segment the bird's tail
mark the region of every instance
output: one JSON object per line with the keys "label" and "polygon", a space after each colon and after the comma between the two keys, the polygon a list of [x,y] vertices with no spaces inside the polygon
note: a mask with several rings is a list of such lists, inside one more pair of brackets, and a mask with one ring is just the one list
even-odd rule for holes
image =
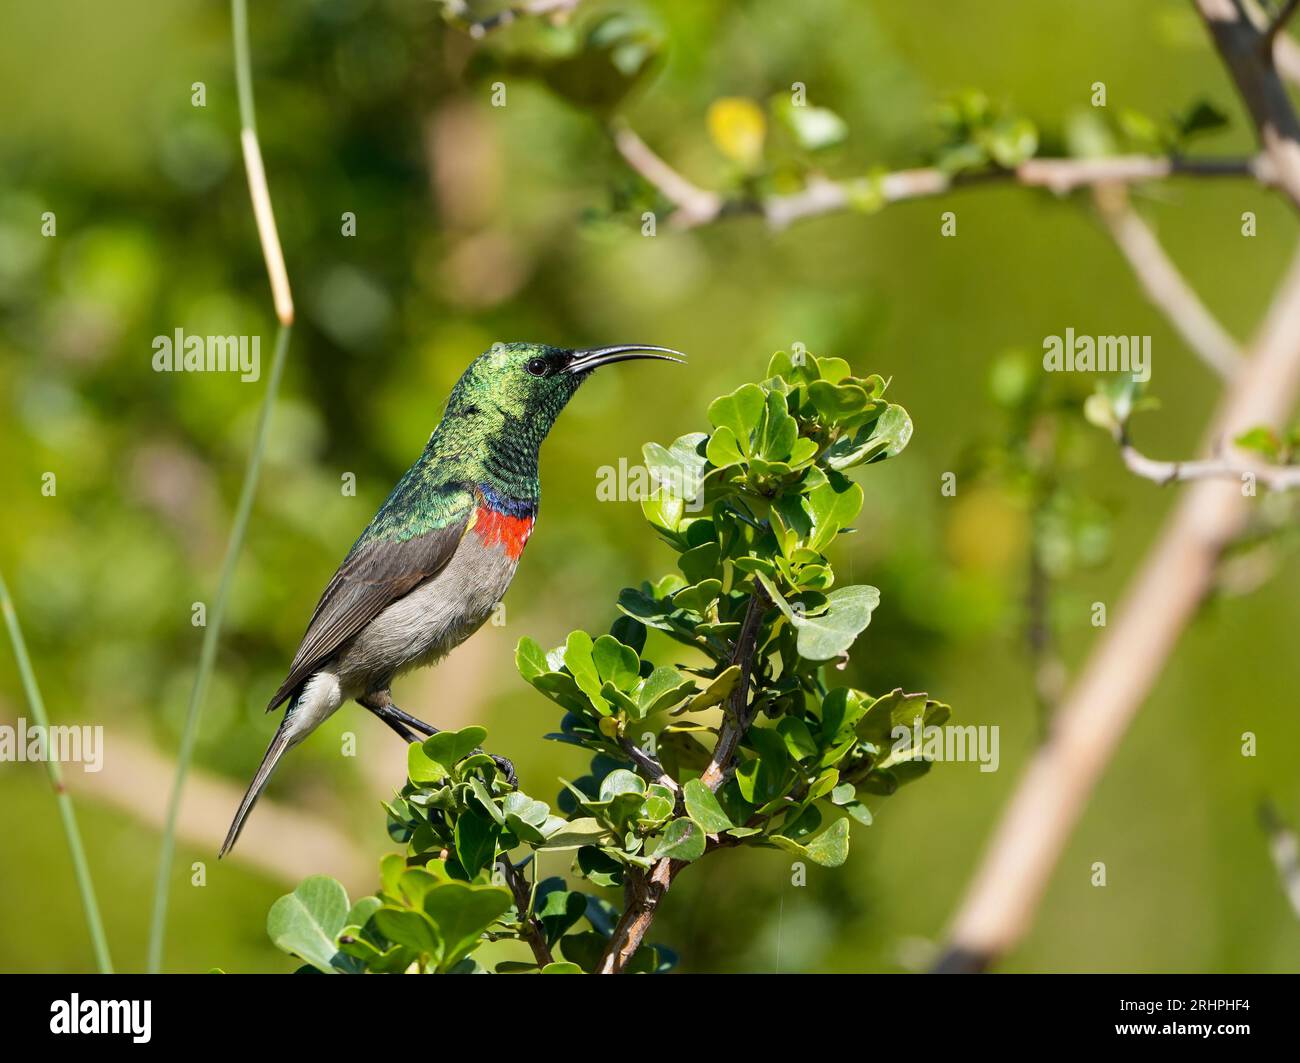
{"label": "bird's tail", "polygon": [[285,718],[272,740],[237,810],[219,854],[220,859],[232,848],[239,837],[247,818],[269,780],[280,759],[292,744],[289,722],[292,713],[286,713]]}

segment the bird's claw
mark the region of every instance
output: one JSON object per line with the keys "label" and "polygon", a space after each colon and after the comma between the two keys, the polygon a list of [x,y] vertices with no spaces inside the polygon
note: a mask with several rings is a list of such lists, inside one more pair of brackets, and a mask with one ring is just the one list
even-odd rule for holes
{"label": "bird's claw", "polygon": [[514,789],[518,789],[518,781],[516,771],[512,762],[506,757],[492,754],[488,754],[494,763],[504,776],[508,785]]}

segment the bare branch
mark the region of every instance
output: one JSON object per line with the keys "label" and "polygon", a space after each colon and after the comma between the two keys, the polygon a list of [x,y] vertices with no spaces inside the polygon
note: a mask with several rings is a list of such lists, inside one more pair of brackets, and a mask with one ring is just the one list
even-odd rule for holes
{"label": "bare branch", "polygon": [[759,214],[771,228],[780,230],[798,220],[852,209],[855,204],[871,201],[889,203],[941,195],[958,188],[987,183],[1011,183],[1048,189],[1059,196],[1095,184],[1124,184],[1183,175],[1206,177],[1250,177],[1267,186],[1273,182],[1273,165],[1267,157],[1194,159],[1156,156],[1118,156],[1096,159],[1049,158],[1028,160],[1016,168],[954,175],[933,167],[895,171],[878,176],[834,180],[813,174],[801,191],[758,199],[729,199],[694,184],[662,159],[630,127],[622,126],[613,131],[614,144],[628,165],[661,193],[675,208],[668,220],[674,228],[691,229],[727,216]]}
{"label": "bare branch", "polygon": [[1225,457],[1197,460],[1163,461],[1150,458],[1142,454],[1125,439],[1120,440],[1120,453],[1128,469],[1137,475],[1162,485],[1200,480],[1225,479],[1246,482],[1249,477],[1273,490],[1287,490],[1300,488],[1300,466],[1264,465],[1234,461]]}
{"label": "bare branch", "polygon": [[620,740],[620,746],[646,779],[650,782],[659,784],[670,790],[679,804],[681,799],[681,790],[675,779],[670,776],[658,759],[639,747],[629,739],[624,738]]}
{"label": "bare branch", "polygon": [[[1092,790],[1128,726],[1158,678],[1181,633],[1213,586],[1220,553],[1240,534],[1249,514],[1248,499],[1230,484],[1203,478],[1188,489],[1142,564],[1115,617],[1058,712],[1051,737],[1038,749],[1015,791],[954,920],[947,953],[938,966],[942,970],[980,970],[1014,947],[1029,927],[1053,869]],[[1231,438],[1255,424],[1278,424],[1288,415],[1300,390],[1300,256],[1298,252],[1277,292],[1248,362],[1226,393],[1208,438]]]}
{"label": "bare branch", "polygon": [[[752,721],[748,698],[750,677],[763,615],[770,601],[767,593],[757,581],[732,652],[731,663],[741,667],[740,679],[728,700],[726,715],[714,753],[700,780],[716,792],[733,770],[736,752]],[[612,934],[598,967],[598,974],[621,973],[641,944],[652,923],[658,905],[685,863],[665,857],[658,860],[648,873],[629,868],[626,879],[624,911]]]}
{"label": "bare branch", "polygon": [[540,921],[532,911],[532,889],[508,856],[502,852],[498,865],[501,869],[507,885],[511,892],[520,918],[523,934],[530,946],[539,967],[544,967],[554,961],[546,939],[545,931]]}
{"label": "bare branch", "polygon": [[1198,9],[1256,127],[1261,145],[1273,164],[1277,182],[1295,206],[1300,207],[1300,125],[1274,64],[1274,37],[1269,28],[1257,25],[1248,15],[1244,6],[1233,0],[1195,0]]}
{"label": "bare branch", "polygon": [[682,228],[689,228],[714,220],[721,211],[723,203],[721,196],[698,188],[670,166],[647,145],[630,127],[623,125],[612,131],[615,146],[629,166],[663,195],[676,209],[671,217],[672,224]]}
{"label": "bare branch", "polygon": [[1278,36],[1300,7],[1300,0],[1287,0],[1273,19],[1266,32],[1266,38],[1269,45]]}
{"label": "bare branch", "polygon": [[1094,199],[1102,218],[1120,250],[1128,261],[1150,301],[1161,311],[1191,350],[1208,366],[1225,379],[1229,379],[1241,368],[1242,358],[1239,346],[1208,310],[1168,256],[1154,233],[1130,205],[1126,187],[1110,184],[1098,184],[1093,191]]}
{"label": "bare branch", "polygon": [[728,709],[710,762],[701,776],[701,781],[715,793],[734,771],[737,751],[754,718],[748,702],[749,686],[759,629],[770,599],[765,589],[756,579],[732,658],[731,663],[740,667],[739,679],[728,700]]}

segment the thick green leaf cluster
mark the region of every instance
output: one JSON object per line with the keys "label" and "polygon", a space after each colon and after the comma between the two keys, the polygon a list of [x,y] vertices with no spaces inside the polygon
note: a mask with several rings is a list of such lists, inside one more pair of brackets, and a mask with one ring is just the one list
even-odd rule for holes
{"label": "thick green leaf cluster", "polygon": [[[930,767],[895,731],[944,723],[950,710],[927,696],[895,690],[878,698],[849,687],[826,688],[821,668],[849,651],[881,600],[875,587],[838,584],[829,552],[863,510],[864,494],[847,471],[900,454],[913,431],[906,410],[884,399],[887,383],[878,376],[854,377],[844,360],[775,354],[764,380],[721,397],[707,408],[712,431],[683,436],[668,447],[647,444],[644,456],[659,489],[642,504],[647,520],[677,555],[677,571],[619,594],[619,617],[606,635],[576,631],[551,652],[525,636],[517,646],[517,667],[524,679],[563,711],[559,731],[546,736],[592,753],[589,773],[563,783],[554,808],[508,785],[491,757],[482,752],[483,728],[440,733],[409,749],[408,782],[388,805],[390,835],[407,850],[384,861],[382,892],[349,909],[341,887],[310,880],[273,908],[270,931],[276,943],[321,970],[480,970],[471,952],[481,941],[512,937],[532,945],[536,962],[504,961],[495,970],[592,971],[598,966],[619,912],[597,892],[645,875],[662,859],[688,864],[719,848],[747,845],[776,849],[825,867],[838,867],[847,860],[851,823],[871,824],[867,800],[886,796]],[[590,890],[573,890],[561,877],[530,884],[521,872],[536,851],[573,849],[573,872]],[[704,775],[724,725],[744,731],[734,761],[712,777]],[[651,630],[687,651],[690,663],[657,664],[646,654]],[[667,949],[642,946],[630,969],[655,972],[672,965]]]}

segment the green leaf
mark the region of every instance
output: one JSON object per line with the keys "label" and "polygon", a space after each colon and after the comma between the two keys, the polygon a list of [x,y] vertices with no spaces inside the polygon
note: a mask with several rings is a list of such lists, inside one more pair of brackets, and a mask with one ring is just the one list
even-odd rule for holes
{"label": "green leaf", "polygon": [[748,456],[751,435],[758,425],[765,407],[765,394],[761,387],[753,383],[744,385],[729,395],[718,398],[708,407],[708,418],[716,428],[729,430],[742,452]]}
{"label": "green leaf", "polygon": [[599,802],[607,802],[622,794],[629,794],[644,795],[646,791],[646,782],[633,772],[626,769],[619,768],[611,772],[602,780],[599,793]]}
{"label": "green leaf", "polygon": [[542,968],[540,974],[584,974],[583,969],[575,963],[567,961],[554,961]]}
{"label": "green leaf", "polygon": [[580,892],[558,888],[547,892],[536,914],[546,933],[547,944],[552,946],[586,914],[586,896]]}
{"label": "green leaf", "polygon": [[373,915],[374,925],[389,941],[429,957],[436,961],[442,950],[442,940],[435,925],[423,912],[386,905]]}
{"label": "green leaf", "polygon": [[407,748],[408,765],[408,776],[412,783],[425,784],[436,783],[446,778],[449,773],[446,768],[430,759],[424,751],[421,745],[412,743]]}
{"label": "green leaf", "polygon": [[572,631],[567,638],[564,654],[564,662],[579,688],[590,700],[600,713],[607,714],[610,707],[601,694],[602,681],[593,658],[594,645],[590,636],[584,631]]}
{"label": "green leaf", "polygon": [[1237,436],[1233,441],[1235,446],[1257,452],[1272,461],[1278,461],[1281,449],[1281,443],[1275,431],[1267,426],[1256,426]]}
{"label": "green leaf", "polygon": [[766,394],[765,409],[755,453],[764,460],[770,462],[782,462],[790,457],[798,436],[798,423],[788,412],[786,401],[782,394],[774,391]]}
{"label": "green leaf", "polygon": [[339,950],[335,940],[346,924],[349,911],[349,901],[345,888],[338,882],[325,874],[306,878],[291,894],[280,897],[272,906],[267,917],[267,932],[273,943],[283,951],[299,957],[324,973],[335,973],[332,960]]}
{"label": "green leaf", "polygon": [[674,668],[662,666],[655,669],[645,681],[637,695],[637,701],[642,717],[664,710],[683,700],[693,692],[695,683],[683,676]]}
{"label": "green leaf", "polygon": [[813,534],[808,544],[813,550],[821,552],[833,541],[840,530],[850,525],[860,513],[865,498],[861,486],[843,477],[833,476],[828,481],[808,493],[804,499],[804,506],[812,522]]}
{"label": "green leaf", "polygon": [[545,652],[539,644],[530,637],[525,636],[519,640],[516,649],[516,666],[521,675],[530,682],[537,677],[551,670],[547,661]]}
{"label": "green leaf", "polygon": [[735,826],[723,810],[714,793],[699,779],[691,779],[683,787],[686,810],[690,818],[698,824],[706,834],[716,834]]}
{"label": "green leaf", "polygon": [[807,850],[809,857],[822,866],[831,867],[840,867],[848,857],[850,828],[847,820],[839,819],[825,831],[808,843]]}
{"label": "green leaf", "polygon": [[810,384],[808,388],[809,397],[820,414],[829,422],[833,424],[841,422],[865,410],[871,400],[866,391],[853,384],[833,384],[823,379]]}
{"label": "green leaf", "polygon": [[865,585],[854,585],[830,592],[826,597],[826,607],[820,615],[796,617],[793,622],[798,630],[797,649],[800,656],[813,661],[830,660],[846,652],[858,636],[869,624],[872,612],[879,605],[880,595],[877,588]]}
{"label": "green leaf", "polygon": [[777,732],[783,737],[787,751],[793,759],[798,760],[817,755],[819,748],[808,726],[801,720],[793,716],[786,716],[779,721],[776,728]]}
{"label": "green leaf", "polygon": [[707,438],[707,433],[699,432],[681,436],[667,449],[656,443],[648,443],[641,449],[647,468],[656,486],[656,491],[685,502],[696,500],[703,487],[703,481],[708,461],[703,446]]}
{"label": "green leaf", "polygon": [[491,862],[495,854],[496,842],[500,834],[500,827],[487,815],[468,809],[457,818],[454,833],[456,854],[464,870],[471,878]]}
{"label": "green leaf", "polygon": [[862,464],[895,456],[902,451],[910,440],[913,429],[911,419],[901,406],[890,404],[876,420],[861,427],[851,439],[846,436],[837,441],[826,453],[826,463],[829,468],[841,471]]}
{"label": "green leaf", "polygon": [[692,586],[686,587],[673,594],[672,605],[676,608],[686,609],[701,614],[708,613],[712,604],[721,595],[722,585],[721,580],[710,578]]}
{"label": "green leaf", "polygon": [[740,680],[741,668],[737,665],[731,665],[725,669],[715,678],[709,684],[706,688],[692,699],[689,705],[690,711],[696,711],[711,707],[722,703],[729,697]]}
{"label": "green leaf", "polygon": [[513,905],[513,897],[508,889],[492,886],[475,886],[462,882],[452,881],[434,888],[425,896],[423,906],[424,912],[438,929],[443,945],[437,969],[445,971],[456,965],[477,946],[482,934]]}
{"label": "green leaf", "polygon": [[730,428],[724,426],[715,430],[709,438],[706,450],[707,457],[710,463],[720,469],[742,464],[745,459],[736,436]]}
{"label": "green leaf", "polygon": [[429,762],[443,769],[444,775],[449,774],[458,762],[474,753],[486,737],[486,729],[478,726],[470,726],[457,730],[443,730],[429,737],[419,747]]}
{"label": "green leaf", "polygon": [[706,842],[704,831],[696,822],[689,818],[681,817],[671,821],[660,838],[655,850],[650,854],[653,859],[660,859],[664,857],[690,862],[702,856],[705,850]]}
{"label": "green leaf", "polygon": [[616,688],[624,691],[631,690],[639,678],[639,656],[632,648],[624,645],[611,635],[602,635],[594,643],[592,658],[600,678],[604,682],[612,682]]}
{"label": "green leaf", "polygon": [[810,151],[819,150],[840,143],[846,139],[848,131],[847,123],[836,113],[826,108],[807,106],[793,106],[783,97],[783,104],[777,112],[794,135],[800,147]]}
{"label": "green leaf", "polygon": [[537,847],[550,850],[557,849],[577,848],[584,845],[597,844],[610,836],[610,831],[591,816],[568,821],[556,820],[553,828],[542,830],[546,837],[545,844]]}
{"label": "green leaf", "polygon": [[768,841],[780,848],[795,855],[808,859],[822,866],[831,867],[841,867],[848,857],[850,825],[847,819],[837,819],[833,824],[810,842],[805,844],[781,835],[769,835]]}

